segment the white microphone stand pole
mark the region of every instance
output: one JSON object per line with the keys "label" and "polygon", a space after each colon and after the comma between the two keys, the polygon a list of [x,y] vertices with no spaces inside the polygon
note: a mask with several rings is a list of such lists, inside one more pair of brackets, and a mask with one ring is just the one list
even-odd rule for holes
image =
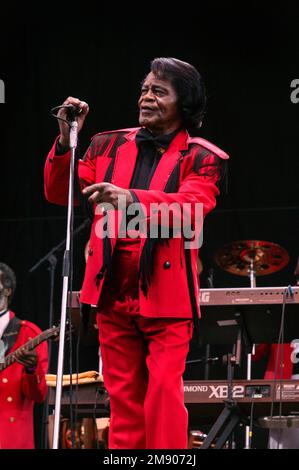
{"label": "white microphone stand pole", "polygon": [[55,410],[54,413],[54,428],[52,449],[58,449],[59,443],[59,430],[60,422],[61,400],[62,392],[63,370],[64,349],[65,343],[65,337],[66,317],[70,276],[72,263],[72,241],[71,237],[73,230],[73,217],[74,181],[75,152],[77,145],[77,138],[78,134],[77,129],[78,125],[74,115],[73,116],[70,125],[70,148],[71,152],[69,184],[68,200],[67,223],[66,246],[64,255],[63,272],[63,286],[61,308],[60,333],[59,341],[58,362],[56,382]]}

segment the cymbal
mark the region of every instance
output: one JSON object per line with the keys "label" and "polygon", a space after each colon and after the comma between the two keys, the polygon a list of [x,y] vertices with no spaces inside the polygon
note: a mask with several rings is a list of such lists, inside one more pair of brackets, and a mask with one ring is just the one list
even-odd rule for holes
{"label": "cymbal", "polygon": [[271,274],[284,268],[289,263],[289,256],[287,251],[282,247],[277,244],[268,241],[252,240],[242,240],[240,241],[236,241],[226,245],[217,250],[214,258],[219,267],[228,272],[242,276],[249,276],[250,268],[254,271],[256,276]]}

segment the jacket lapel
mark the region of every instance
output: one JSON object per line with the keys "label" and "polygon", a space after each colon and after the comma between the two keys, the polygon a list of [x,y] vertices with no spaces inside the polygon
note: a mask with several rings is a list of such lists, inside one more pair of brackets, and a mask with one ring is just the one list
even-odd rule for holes
{"label": "jacket lapel", "polygon": [[158,164],[155,172],[151,181],[149,189],[152,190],[164,190],[168,180],[175,166],[182,157],[181,151],[188,149],[187,140],[188,135],[186,131],[180,131],[176,136],[171,143],[169,147],[162,156]]}
{"label": "jacket lapel", "polygon": [[2,336],[2,340],[4,344],[4,348],[5,354],[9,354],[8,353],[13,347],[17,339],[20,330],[21,324],[21,320],[16,317],[11,311],[10,314],[10,321],[7,326]]}
{"label": "jacket lapel", "polygon": [[111,183],[128,190],[132,178],[136,162],[138,151],[135,140],[130,140],[119,147],[117,152],[116,157],[113,173],[112,174]]}
{"label": "jacket lapel", "polygon": [[[170,145],[161,158],[151,181],[149,189],[154,190],[164,190],[167,183],[168,179],[177,163],[182,156],[181,151],[186,150],[188,147],[187,141],[189,137],[188,133],[184,130],[181,130],[173,140]],[[138,128],[126,136],[127,142],[119,147],[117,153],[113,172],[112,174],[111,183],[128,190],[130,186],[135,166],[138,153],[138,149],[136,145],[135,138]]]}

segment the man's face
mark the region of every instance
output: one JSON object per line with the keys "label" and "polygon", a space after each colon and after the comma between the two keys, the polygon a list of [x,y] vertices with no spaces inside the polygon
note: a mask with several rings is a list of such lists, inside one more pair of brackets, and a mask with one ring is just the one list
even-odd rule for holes
{"label": "man's face", "polygon": [[3,274],[0,270],[0,311],[8,307],[8,299],[11,293],[11,289],[5,288],[3,284],[3,278],[2,280]]}
{"label": "man's face", "polygon": [[149,129],[155,135],[171,133],[180,127],[182,122],[177,109],[177,96],[171,83],[167,80],[156,78],[152,71],[146,78],[141,89],[141,94],[138,102],[139,110],[139,121],[140,125]]}
{"label": "man's face", "polygon": [[6,300],[4,294],[4,287],[2,281],[2,274],[0,270],[0,310],[4,310],[2,309],[6,308],[5,301]]}

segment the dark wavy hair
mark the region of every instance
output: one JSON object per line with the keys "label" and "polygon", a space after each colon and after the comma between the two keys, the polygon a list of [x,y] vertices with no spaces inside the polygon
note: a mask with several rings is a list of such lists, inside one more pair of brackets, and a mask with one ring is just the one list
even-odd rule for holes
{"label": "dark wavy hair", "polygon": [[189,131],[193,132],[200,128],[205,114],[206,100],[207,102],[205,85],[199,72],[190,64],[175,58],[162,57],[160,58],[155,58],[151,63],[151,71],[157,78],[169,80],[177,94],[178,100],[178,109],[182,119],[184,127]]}
{"label": "dark wavy hair", "polygon": [[4,263],[0,263],[0,273],[1,281],[5,289],[9,288],[11,289],[11,293],[9,297],[9,303],[12,299],[16,288],[16,277],[14,272],[8,265]]}

